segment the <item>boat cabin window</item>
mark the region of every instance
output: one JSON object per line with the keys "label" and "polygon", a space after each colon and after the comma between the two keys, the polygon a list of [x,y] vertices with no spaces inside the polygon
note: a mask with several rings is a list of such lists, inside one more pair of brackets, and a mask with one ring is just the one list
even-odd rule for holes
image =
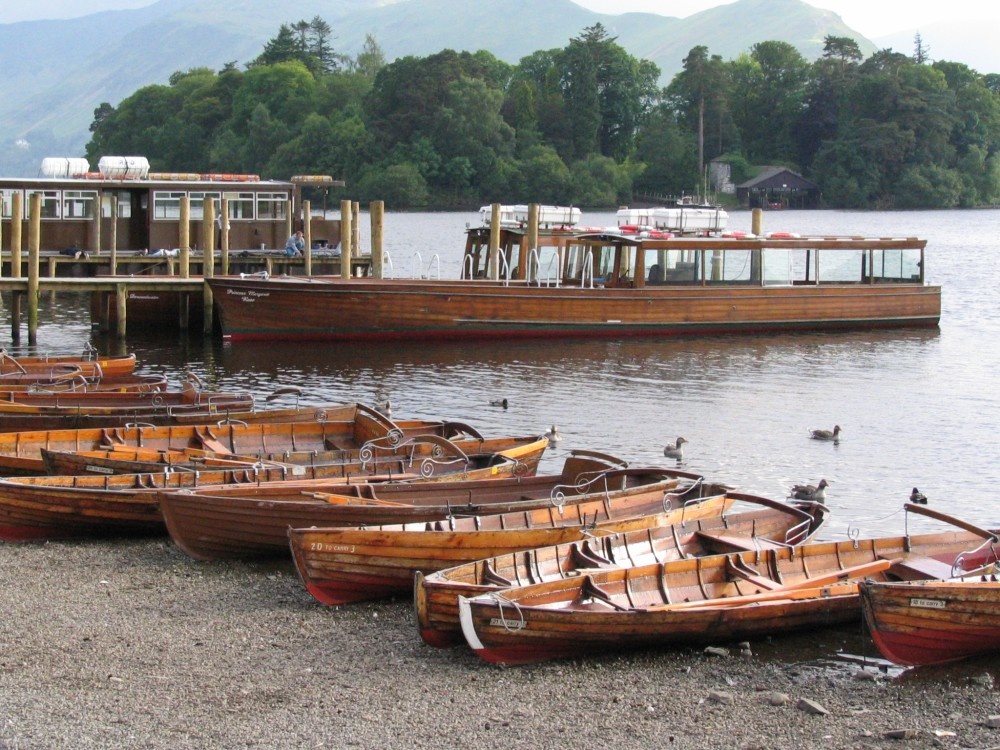
{"label": "boat cabin window", "polygon": [[288,193],[271,193],[263,192],[257,194],[257,217],[261,220],[285,220],[287,216],[286,209],[289,198]]}
{"label": "boat cabin window", "polygon": [[254,194],[251,192],[228,192],[223,195],[229,201],[228,206],[229,218],[232,220],[250,220],[254,219]]}
{"label": "boat cabin window", "polygon": [[25,207],[25,203],[22,191],[9,189],[4,189],[0,191],[0,207],[2,210],[0,213],[3,219],[10,219],[12,210],[12,197],[14,193],[18,193],[22,195],[22,214],[24,213]]}
{"label": "boat cabin window", "polygon": [[180,204],[181,198],[186,194],[183,192],[177,192],[155,191],[153,197],[154,205],[153,218],[159,220],[178,220],[180,217]]}
{"label": "boat cabin window", "polygon": [[61,218],[61,200],[60,191],[56,190],[49,191],[38,191],[42,194],[41,205],[41,218],[51,220]]}
{"label": "boat cabin window", "polygon": [[220,193],[216,192],[190,192],[190,220],[200,220],[204,218],[204,201],[207,199],[214,199],[216,208],[219,206]]}
{"label": "boat cabin window", "polygon": [[63,193],[63,217],[66,219],[92,219],[96,214],[96,210],[97,192],[92,190],[65,190]]}
{"label": "boat cabin window", "polygon": [[105,218],[110,218],[112,214],[112,198],[116,196],[118,200],[118,218],[131,218],[131,194],[127,191],[105,191],[102,196],[101,205],[101,215]]}
{"label": "boat cabin window", "polygon": [[647,271],[646,283],[651,285],[660,284],[673,284],[700,281],[700,253],[692,250],[664,249],[645,249],[643,253],[644,267]]}

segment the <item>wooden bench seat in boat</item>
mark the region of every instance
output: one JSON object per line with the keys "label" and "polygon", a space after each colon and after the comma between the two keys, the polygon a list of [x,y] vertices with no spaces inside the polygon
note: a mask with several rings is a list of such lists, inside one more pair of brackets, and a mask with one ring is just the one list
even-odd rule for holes
{"label": "wooden bench seat in boat", "polygon": [[898,561],[893,564],[890,570],[890,574],[902,580],[913,580],[946,579],[961,571],[954,571],[951,563],[942,561],[931,557],[923,557]]}

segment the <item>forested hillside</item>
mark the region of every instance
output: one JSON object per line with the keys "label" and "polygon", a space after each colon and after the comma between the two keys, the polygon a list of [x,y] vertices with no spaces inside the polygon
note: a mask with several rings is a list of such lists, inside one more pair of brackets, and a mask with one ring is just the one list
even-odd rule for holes
{"label": "forested hillside", "polygon": [[753,165],[783,164],[819,183],[827,206],[868,208],[975,206],[1000,203],[1000,75],[981,75],[961,64],[923,59],[918,39],[913,56],[885,50],[864,59],[856,42],[846,37],[826,36],[822,58],[810,63],[789,43],[767,40],[729,61],[700,45],[689,50],[681,70],[664,89],[656,64],[633,57],[599,23],[584,29],[561,48],[537,51],[510,65],[486,51],[407,56],[387,64],[376,39],[369,37],[363,51],[352,57],[337,52],[330,26],[318,17],[282,27],[248,66],[177,71],[166,85],[144,86],[115,107],[105,103],[97,109],[86,154],[94,164],[104,154],[146,155],[155,171],[246,172],[277,178],[322,172],[347,181],[344,195],[363,202],[382,198],[391,207],[459,207],[492,201],[556,203],[608,207],[631,201],[634,195],[700,193],[704,164],[718,157],[730,162],[737,182],[753,175]]}

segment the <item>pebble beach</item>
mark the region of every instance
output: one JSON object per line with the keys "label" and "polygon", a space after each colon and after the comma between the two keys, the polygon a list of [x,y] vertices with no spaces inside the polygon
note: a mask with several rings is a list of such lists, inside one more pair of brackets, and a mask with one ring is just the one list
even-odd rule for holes
{"label": "pebble beach", "polygon": [[[590,659],[508,668],[486,665],[466,649],[437,650],[419,640],[409,600],[399,599],[329,608],[316,603],[302,586],[290,561],[197,563],[164,538],[0,545],[0,563],[4,608],[0,624],[0,749],[217,748],[700,748],[1000,748],[1000,701],[992,683],[1000,665],[989,661],[927,671],[888,668],[853,629],[802,634],[744,646],[719,644],[720,649],[596,654]],[[855,654],[868,649],[865,660],[836,658],[844,649]]]}

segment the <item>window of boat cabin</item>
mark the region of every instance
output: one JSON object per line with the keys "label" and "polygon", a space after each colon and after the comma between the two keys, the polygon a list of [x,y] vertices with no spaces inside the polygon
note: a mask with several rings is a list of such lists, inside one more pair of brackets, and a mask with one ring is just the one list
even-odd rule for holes
{"label": "window of boat cabin", "polygon": [[262,192],[256,194],[257,202],[257,218],[261,220],[286,220],[286,208],[289,197],[287,193],[272,193]]}
{"label": "window of boat cabin", "polygon": [[227,192],[223,194],[224,198],[228,200],[228,211],[230,220],[253,220],[255,217],[254,211],[255,207],[254,196],[253,192]]}
{"label": "window of boat cabin", "polygon": [[691,250],[652,248],[643,249],[643,265],[647,285],[674,283],[693,282],[700,280],[700,257],[697,251]]}
{"label": "window of boat cabin", "polygon": [[131,194],[127,191],[105,191],[102,196],[101,205],[101,215],[105,218],[110,218],[112,214],[112,197],[118,197],[118,218],[131,218]]}
{"label": "window of boat cabin", "polygon": [[42,195],[41,204],[41,219],[60,219],[61,214],[60,210],[61,206],[61,195],[59,190],[48,190],[46,191],[37,191]]}
{"label": "window of boat cabin", "polygon": [[153,218],[157,220],[178,220],[180,217],[180,206],[181,198],[186,194],[182,192],[155,191],[153,197],[154,208],[153,213]]}
{"label": "window of boat cabin", "polygon": [[63,195],[63,219],[92,219],[96,216],[97,190],[64,190]]}
{"label": "window of boat cabin", "polygon": [[211,199],[215,201],[215,205],[219,206],[220,192],[199,192],[190,192],[190,220],[200,220],[204,218],[204,200]]}
{"label": "window of boat cabin", "polygon": [[2,213],[0,213],[3,219],[10,219],[12,210],[12,196],[17,193],[22,195],[22,215],[20,218],[24,218],[26,203],[23,198],[23,192],[19,190],[9,189],[2,189],[0,192],[0,204],[2,204]]}

